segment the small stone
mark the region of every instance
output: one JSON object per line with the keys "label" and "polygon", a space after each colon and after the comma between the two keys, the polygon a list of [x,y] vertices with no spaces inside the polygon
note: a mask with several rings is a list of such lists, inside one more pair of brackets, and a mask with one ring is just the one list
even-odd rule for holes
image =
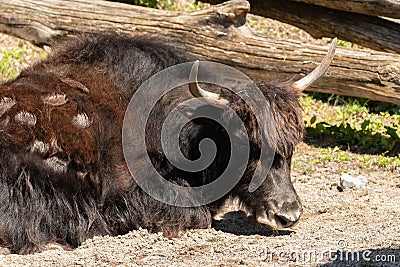
{"label": "small stone", "polygon": [[10,250],[8,248],[2,247],[0,245],[0,255],[7,255],[11,254]]}
{"label": "small stone", "polygon": [[75,260],[75,265],[84,266],[85,265],[85,261],[83,260],[77,260],[76,262]]}
{"label": "small stone", "polygon": [[344,189],[347,188],[365,188],[368,181],[369,180],[365,177],[361,175],[354,177],[346,173],[345,173],[341,175],[340,180],[340,187]]}

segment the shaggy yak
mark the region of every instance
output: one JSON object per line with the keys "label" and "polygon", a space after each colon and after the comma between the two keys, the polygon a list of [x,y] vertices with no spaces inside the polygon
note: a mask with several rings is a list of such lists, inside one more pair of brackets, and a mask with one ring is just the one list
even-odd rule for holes
{"label": "shaggy yak", "polygon": [[39,251],[47,244],[53,242],[75,248],[88,238],[98,235],[119,235],[140,227],[147,229],[151,232],[163,232],[166,237],[176,237],[180,231],[191,228],[206,228],[211,225],[212,217],[227,197],[236,197],[252,212],[258,222],[276,229],[292,226],[298,221],[302,211],[302,206],[292,184],[290,174],[290,164],[294,146],[302,139],[303,127],[301,109],[298,100],[299,93],[324,73],[334,54],[334,43],[322,63],[309,75],[296,82],[269,82],[257,84],[264,95],[274,117],[278,129],[275,154],[272,165],[261,185],[253,192],[249,192],[249,184],[260,154],[260,140],[270,138],[261,135],[254,115],[247,105],[230,90],[200,85],[195,81],[173,90],[160,99],[152,112],[146,129],[148,154],[156,169],[167,181],[190,188],[210,182],[218,177],[226,166],[230,155],[228,137],[223,127],[211,120],[196,118],[186,125],[180,136],[180,148],[187,158],[193,160],[199,157],[199,142],[206,137],[214,140],[217,148],[217,159],[205,170],[192,173],[178,170],[165,158],[159,139],[162,122],[175,103],[200,96],[228,123],[230,118],[221,105],[228,105],[240,116],[246,128],[250,145],[250,155],[243,175],[238,183],[228,194],[210,204],[192,207],[183,207],[165,204],[149,196],[133,179],[124,160],[121,132],[125,111],[131,98],[140,85],[153,75],[170,66],[193,60],[193,56],[186,54],[172,46],[148,37],[135,37],[116,35],[83,35],[55,46],[48,58],[22,71],[17,78],[0,85],[0,246],[14,253],[24,254]]}

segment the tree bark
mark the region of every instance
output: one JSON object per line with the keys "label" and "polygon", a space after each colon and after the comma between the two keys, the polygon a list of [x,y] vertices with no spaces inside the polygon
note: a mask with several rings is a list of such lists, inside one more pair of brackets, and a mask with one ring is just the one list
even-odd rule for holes
{"label": "tree bark", "polygon": [[[254,0],[249,0],[251,7],[251,13],[281,21],[295,26],[306,31],[315,38],[330,37],[334,37],[354,43],[376,50],[380,51],[400,53],[400,24],[386,19],[372,16],[344,11],[336,10],[320,6],[288,0],[266,0],[262,1]],[[201,0],[213,4],[224,2],[220,0]]]}
{"label": "tree bark", "polygon": [[[285,41],[256,35],[244,24],[246,15],[249,10],[249,3],[243,0],[235,0],[200,11],[187,14],[145,8],[97,0],[89,2],[81,0],[10,0],[0,0],[0,30],[37,43],[46,44],[57,38],[73,35],[79,32],[101,32],[114,31],[132,34],[147,34],[165,38],[179,48],[192,53],[202,60],[210,60],[228,64],[241,70],[255,80],[270,81],[283,81],[309,73],[321,60],[327,51],[327,47],[312,46],[293,41]],[[334,60],[326,75],[316,82],[309,90],[315,91],[341,94],[400,104],[400,56],[381,52],[355,50],[339,48]]]}
{"label": "tree bark", "polygon": [[400,19],[400,2],[397,0],[293,0],[296,1],[316,5],[338,10],[363,14],[371,16],[380,16],[398,19]]}

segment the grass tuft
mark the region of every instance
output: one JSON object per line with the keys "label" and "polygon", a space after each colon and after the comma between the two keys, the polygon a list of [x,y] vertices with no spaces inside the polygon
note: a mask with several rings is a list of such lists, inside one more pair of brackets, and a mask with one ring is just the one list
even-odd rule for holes
{"label": "grass tuft", "polygon": [[349,149],[355,153],[385,154],[389,156],[395,156],[399,154],[400,150],[400,110],[393,105],[384,104],[388,109],[386,110],[375,103],[370,104],[369,100],[334,96],[319,98],[309,94],[300,100],[304,109],[305,122],[307,133],[307,138],[323,147],[326,146],[338,146],[343,149]]}
{"label": "grass tuft", "polygon": [[351,161],[351,157],[356,157],[359,162],[366,168],[373,166],[384,168],[395,169],[400,168],[400,110],[398,106],[392,104],[375,102],[366,99],[346,97],[334,95],[316,93],[312,93],[301,98],[301,102],[304,112],[304,116],[306,128],[306,142],[314,146],[321,148],[318,163],[334,161],[345,162]]}

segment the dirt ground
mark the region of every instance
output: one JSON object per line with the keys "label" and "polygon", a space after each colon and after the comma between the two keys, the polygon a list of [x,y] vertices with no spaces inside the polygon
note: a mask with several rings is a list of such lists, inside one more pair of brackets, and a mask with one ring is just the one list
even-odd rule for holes
{"label": "dirt ground", "polygon": [[[350,153],[350,159],[346,161],[323,161],[315,163],[311,160],[319,156],[320,149],[304,142],[297,147],[294,158],[299,165],[312,167],[314,171],[308,172],[301,168],[293,168],[292,178],[296,189],[303,203],[304,213],[299,223],[291,229],[275,232],[260,226],[242,212],[236,211],[226,213],[222,221],[215,221],[212,228],[208,229],[186,231],[178,238],[169,240],[158,234],[150,234],[145,230],[133,231],[123,236],[111,237],[97,237],[87,241],[74,251],[66,251],[59,247],[51,248],[44,252],[31,255],[0,255],[0,266],[317,266],[400,266],[400,169],[386,169],[374,166],[367,168],[357,160],[355,154]],[[338,190],[339,177],[344,171],[354,176],[364,175],[369,180],[365,188]],[[287,29],[273,23],[272,31],[283,32]],[[0,39],[2,48],[9,38],[3,35]]]}

